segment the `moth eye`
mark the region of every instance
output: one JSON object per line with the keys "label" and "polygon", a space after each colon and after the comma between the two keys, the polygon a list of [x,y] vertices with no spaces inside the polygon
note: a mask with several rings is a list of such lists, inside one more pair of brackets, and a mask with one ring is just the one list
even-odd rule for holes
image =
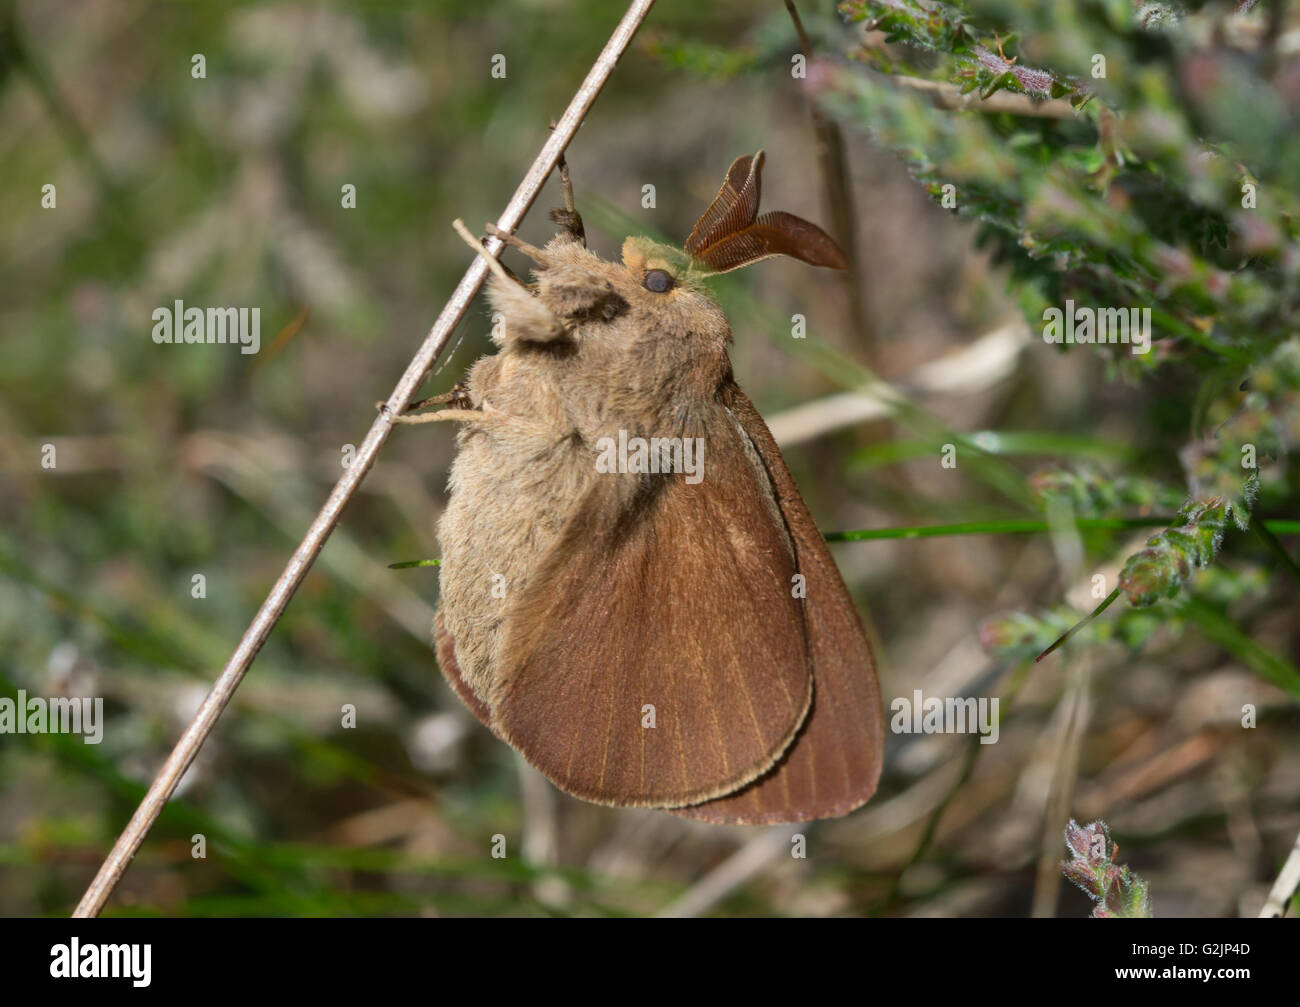
{"label": "moth eye", "polygon": [[653,269],[646,272],[643,281],[643,285],[647,290],[657,293],[664,293],[672,289],[674,282],[672,275],[661,269]]}

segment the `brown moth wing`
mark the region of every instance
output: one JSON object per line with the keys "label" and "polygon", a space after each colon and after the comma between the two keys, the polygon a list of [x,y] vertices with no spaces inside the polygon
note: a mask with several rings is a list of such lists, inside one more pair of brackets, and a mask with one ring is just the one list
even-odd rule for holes
{"label": "brown moth wing", "polygon": [[744,155],[733,161],[722,186],[710,205],[697,221],[683,247],[689,254],[696,255],[722,238],[751,225],[757,216],[761,192],[761,173],[765,158],[765,153],[761,150],[754,155]]}
{"label": "brown moth wing", "polygon": [[[681,474],[644,476],[640,491],[628,493],[638,476],[601,475],[547,557],[511,606],[502,643],[503,660],[489,702],[497,732],[561,789],[592,802],[621,806],[679,807],[736,790],[770,768],[793,739],[809,708],[812,684],[801,603],[790,595],[795,561],[769,489],[746,449],[741,432],[721,404],[708,404],[704,481],[691,486]],[[654,706],[655,727],[642,726],[645,705]]]}
{"label": "brown moth wing", "polygon": [[764,214],[740,230],[722,235],[705,247],[694,253],[696,258],[714,272],[727,272],[772,256],[784,254],[813,265],[837,269],[848,269],[848,260],[833,239],[818,226],[795,215],[780,211],[773,211]]}
{"label": "brown moth wing", "polygon": [[806,576],[807,597],[804,602],[814,674],[814,705],[797,739],[773,770],[741,791],[690,807],[673,810],[675,814],[719,824],[777,824],[844,815],[866,802],[875,792],[882,766],[883,722],[880,691],[871,650],[855,608],[823,538],[811,518],[770,431],[749,399],[737,387],[730,395],[729,406],[758,451],[772,481],[783,516],[795,545],[799,572]]}
{"label": "brown moth wing", "polygon": [[455,646],[453,638],[445,629],[441,609],[435,614],[435,645],[438,662],[448,683],[468,708],[483,725],[492,730],[491,715],[487,706],[472,690],[463,678],[461,670],[455,656]]}

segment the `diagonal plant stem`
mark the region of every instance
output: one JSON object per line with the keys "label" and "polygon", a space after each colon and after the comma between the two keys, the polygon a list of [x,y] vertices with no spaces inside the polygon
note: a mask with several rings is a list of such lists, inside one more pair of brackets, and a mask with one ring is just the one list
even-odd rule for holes
{"label": "diagonal plant stem", "polygon": [[1300,582],[1300,565],[1290,554],[1278,539],[1274,531],[1267,523],[1256,516],[1252,516],[1251,529],[1269,550],[1277,557],[1281,564],[1295,578]]}
{"label": "diagonal plant stem", "polygon": [[[876,362],[878,350],[872,329],[864,286],[856,223],[857,219],[843,136],[837,121],[826,114],[811,96],[808,103],[822,185],[824,201],[834,236],[848,257],[850,267],[841,277],[858,341],[870,362]],[[793,0],[784,0],[794,26],[805,61],[813,60],[812,45]]]}
{"label": "diagonal plant stem", "polygon": [[1300,669],[1262,644],[1239,628],[1212,604],[1197,596],[1185,596],[1180,607],[1187,621],[1203,635],[1230,653],[1261,677],[1296,697],[1300,697]]}
{"label": "diagonal plant stem", "polygon": [[1264,905],[1259,914],[1259,918],[1279,918],[1285,915],[1288,902],[1292,899],[1300,885],[1300,835],[1296,841],[1276,880]]}
{"label": "diagonal plant stem", "polygon": [[1109,607],[1120,595],[1123,589],[1121,586],[1117,586],[1091,613],[1076,623],[1039,654],[1035,658],[1035,664],[1059,648],[1081,629],[1093,621]]}
{"label": "diagonal plant stem", "polygon": [[[1051,530],[1050,522],[1040,519],[997,519],[986,521],[963,522],[948,524],[907,526],[891,528],[850,530],[826,533],[824,537],[829,541],[861,541],[881,539],[910,539],[956,535],[991,534],[1044,533]],[[1174,519],[1166,517],[1138,517],[1134,518],[1076,518],[1073,525],[1081,530],[1121,530],[1143,527],[1165,527]]]}
{"label": "diagonal plant stem", "polygon": [[[375,420],[350,467],[343,474],[268,595],[191,722],[158,773],[145,796],[72,914],[76,919],[97,916],[212,729],[254,659],[339,520],[342,511],[373,464],[392,429],[394,416],[401,413],[448,341],[486,277],[487,267],[483,256],[476,256]],[[633,0],[498,220],[501,231],[512,232],[518,226],[655,1]],[[498,238],[487,239],[487,253],[496,257],[503,246]]]}
{"label": "diagonal plant stem", "polygon": [[[923,525],[828,532],[824,535],[827,541],[860,541],[884,539],[910,539],[959,535],[990,534],[1043,533],[1051,531],[1049,521],[1033,519],[999,519],[995,520],[933,525]],[[1117,530],[1168,526],[1177,520],[1177,516],[1145,516],[1128,518],[1075,518],[1073,526],[1082,531]],[[1300,534],[1300,521],[1284,519],[1271,519],[1260,522],[1263,527],[1274,534]]]}

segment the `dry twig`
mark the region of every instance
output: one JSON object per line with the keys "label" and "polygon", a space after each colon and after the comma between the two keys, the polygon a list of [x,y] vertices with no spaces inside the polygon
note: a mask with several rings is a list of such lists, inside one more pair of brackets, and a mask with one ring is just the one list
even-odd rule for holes
{"label": "dry twig", "polygon": [[[368,472],[392,430],[395,417],[403,412],[446,344],[484,280],[488,269],[483,256],[475,257],[371,427],[351,466],[344,472],[273,587],[189,725],[151,784],[150,788],[73,913],[76,918],[97,916],[219,717],[340,518],[342,511]],[[501,231],[514,231],[532,204],[655,0],[633,0],[497,222]],[[503,246],[498,238],[489,238],[486,252],[495,257]]]}
{"label": "dry twig", "polygon": [[1300,886],[1300,835],[1297,839],[1271,890],[1268,899],[1259,914],[1260,918],[1279,918],[1285,915],[1287,904]]}

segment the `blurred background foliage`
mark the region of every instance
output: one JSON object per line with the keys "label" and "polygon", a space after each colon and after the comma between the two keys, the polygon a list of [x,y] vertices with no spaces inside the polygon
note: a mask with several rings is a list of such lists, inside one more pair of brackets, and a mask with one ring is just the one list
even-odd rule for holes
{"label": "blurred background foliage", "polygon": [[[598,809],[558,794],[479,728],[444,686],[427,643],[437,571],[385,565],[432,555],[452,448],[448,430],[399,429],[110,904],[109,912],[170,915],[653,914],[1085,915],[1091,903],[1060,879],[1066,822],[1104,817],[1161,916],[1254,914],[1300,826],[1297,474],[1288,450],[1300,434],[1296,217],[1300,171],[1300,15],[1295,4],[979,3],[801,3],[802,38],[783,3],[660,1],[568,153],[592,247],[612,258],[627,232],[682,239],[736,154],[767,149],[764,204],[823,221],[855,254],[849,280],[776,259],[715,282],[736,334],[735,372],[775,429],[815,516],[825,531],[894,530],[833,548],[877,642],[884,696],[999,696],[1001,739],[891,735],[880,795],[853,817],[791,830],[717,829],[657,813]],[[468,261],[448,222],[494,219],[623,11],[617,2],[265,3],[0,2],[0,693],[105,697],[105,738],[0,735],[0,914],[67,913],[239,636]],[[261,308],[262,351],[153,343],[151,311],[174,302]],[[1076,303],[1153,309],[1153,351],[1043,343],[1043,309]],[[426,390],[445,391],[490,344],[481,303]],[[1098,605],[1097,585],[1127,593],[1045,662],[1031,658]],[[559,190],[552,181],[520,233],[540,243]],[[789,856],[791,832],[808,836],[807,859]]]}

